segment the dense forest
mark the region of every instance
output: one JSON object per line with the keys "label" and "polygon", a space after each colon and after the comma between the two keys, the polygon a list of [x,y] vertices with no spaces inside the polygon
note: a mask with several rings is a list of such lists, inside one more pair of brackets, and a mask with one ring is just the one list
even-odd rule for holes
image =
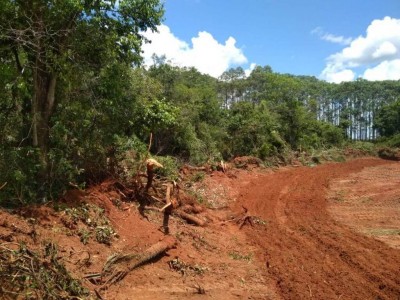
{"label": "dense forest", "polygon": [[274,157],[284,160],[285,154],[290,151],[308,151],[342,146],[346,142],[358,140],[369,141],[386,138],[392,146],[398,146],[400,141],[400,81],[373,82],[362,80],[332,84],[313,77],[276,73],[269,66],[257,67],[247,77],[241,67],[228,70],[219,79],[202,74],[193,68],[182,68],[170,65],[164,57],[154,57],[154,64],[147,69],[141,67],[140,47],[146,41],[141,32],[155,29],[161,23],[164,11],[161,2],[157,0],[96,1],[72,0],[58,1],[50,0],[16,1],[0,0],[0,203],[5,204],[47,201],[54,198],[71,185],[80,186],[119,173],[123,162],[139,160],[145,155],[151,137],[151,154],[160,157],[164,164],[176,165],[180,162],[204,164],[246,155],[256,156],[263,160]]}

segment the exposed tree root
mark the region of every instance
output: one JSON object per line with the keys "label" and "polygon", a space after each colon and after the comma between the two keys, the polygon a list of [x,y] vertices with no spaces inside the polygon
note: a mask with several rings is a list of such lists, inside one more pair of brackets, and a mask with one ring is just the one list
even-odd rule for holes
{"label": "exposed tree root", "polygon": [[[109,258],[105,264],[101,273],[95,274],[91,274],[84,277],[88,279],[93,283],[102,285],[101,290],[105,290],[110,286],[122,280],[127,274],[133,270],[150,262],[155,258],[159,256],[170,249],[176,247],[176,242],[175,238],[169,236],[160,241],[147,249],[141,254],[132,253],[124,254],[120,254],[114,255]],[[128,266],[123,266],[119,265],[123,262],[128,264]]]}
{"label": "exposed tree root", "polygon": [[239,225],[239,229],[243,229],[241,228],[246,224],[248,224],[252,226],[253,228],[254,224],[253,220],[254,216],[248,214],[248,210],[246,207],[242,206],[243,210],[244,208],[244,213],[239,217],[236,218],[232,221],[234,221]]}
{"label": "exposed tree root", "polygon": [[237,222],[239,225],[239,229],[243,229],[242,228],[246,223],[252,226],[253,227],[254,225],[253,220],[253,216],[245,215],[244,217],[239,219]]}

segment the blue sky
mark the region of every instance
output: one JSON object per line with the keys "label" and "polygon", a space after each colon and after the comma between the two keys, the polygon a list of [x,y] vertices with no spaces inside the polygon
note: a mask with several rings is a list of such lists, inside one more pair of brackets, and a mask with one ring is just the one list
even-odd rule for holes
{"label": "blue sky", "polygon": [[256,65],[264,66],[269,64],[275,72],[314,76],[329,81],[336,82],[352,80],[361,77],[371,80],[400,79],[400,0],[245,0],[165,0],[166,15],[158,34],[146,34],[154,43],[144,46],[146,63],[151,64],[150,57],[152,53],[164,55],[174,64],[181,66],[194,66],[202,72],[217,77],[228,68],[240,66],[249,71]]}

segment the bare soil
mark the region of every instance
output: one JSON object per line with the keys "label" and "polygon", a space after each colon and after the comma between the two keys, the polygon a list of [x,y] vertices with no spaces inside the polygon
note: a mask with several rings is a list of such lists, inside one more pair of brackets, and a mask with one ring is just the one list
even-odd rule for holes
{"label": "bare soil", "polygon": [[[400,162],[371,158],[359,158],[343,163],[330,163],[312,167],[288,167],[275,170],[255,168],[211,173],[192,187],[204,208],[197,216],[208,223],[203,228],[191,225],[178,218],[172,218],[170,226],[171,234],[178,242],[176,248],[169,250],[167,254],[129,273],[123,280],[100,293],[103,299],[390,299],[400,299]],[[78,206],[83,202],[92,203],[104,208],[118,236],[110,245],[101,244],[91,238],[85,246],[80,237],[67,230],[64,213],[55,211],[49,206],[31,208],[15,213],[0,210],[0,245],[10,247],[22,241],[34,249],[43,246],[43,241],[50,240],[57,244],[64,263],[75,278],[81,278],[85,286],[92,291],[99,288],[84,278],[87,274],[99,272],[109,256],[115,253],[140,253],[165,237],[160,229],[163,215],[155,211],[146,211],[147,218],[140,217],[135,203],[119,203],[120,194],[110,188],[110,181],[84,192],[71,191],[62,199],[66,204]]]}

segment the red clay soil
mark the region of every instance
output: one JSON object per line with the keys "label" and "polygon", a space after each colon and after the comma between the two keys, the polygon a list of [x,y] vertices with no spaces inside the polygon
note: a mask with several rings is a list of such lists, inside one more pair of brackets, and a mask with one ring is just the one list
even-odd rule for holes
{"label": "red clay soil", "polygon": [[[343,178],[371,167],[382,165],[390,166],[400,172],[399,162],[391,163],[377,159],[358,159],[346,163],[338,164],[325,164],[312,169],[303,167],[266,175],[251,182],[238,199],[237,204],[244,205],[251,213],[259,215],[267,221],[268,226],[261,231],[246,227],[246,235],[259,249],[258,256],[265,264],[266,269],[265,276],[273,279],[278,296],[285,299],[400,299],[400,251],[392,248],[382,242],[358,233],[349,227],[335,220],[328,212],[327,190],[332,180]],[[397,196],[397,219],[399,219],[399,201]],[[379,194],[377,186],[374,193]],[[379,180],[378,176],[373,180]]]}
{"label": "red clay soil", "polygon": [[[400,299],[400,251],[396,243],[400,229],[400,203],[399,199],[400,163],[373,158],[351,160],[345,163],[332,163],[311,167],[284,168],[274,171],[269,169],[231,170],[226,173],[214,172],[193,186],[205,209],[196,216],[207,222],[206,227],[195,227],[176,217],[170,221],[171,234],[178,242],[176,248],[168,251],[167,255],[130,272],[122,281],[101,293],[102,299],[343,299]],[[33,213],[22,213],[30,222],[19,216],[0,210],[0,244],[6,246],[23,240],[28,246],[39,248],[43,240],[51,239],[59,245],[61,255],[68,269],[74,277],[82,279],[86,287],[93,291],[100,288],[83,279],[85,274],[99,272],[110,255],[114,253],[140,253],[165,237],[159,228],[162,223],[162,214],[152,211],[146,212],[148,220],[139,215],[135,204],[122,203],[127,209],[118,208],[115,204],[120,196],[115,190],[110,189],[111,183],[107,182],[91,189],[85,193],[69,193],[64,200],[68,203],[88,202],[97,204],[105,209],[118,236],[109,246],[97,243],[92,237],[86,246],[81,243],[78,236],[71,236],[62,222],[62,215],[48,207],[39,208]]]}

